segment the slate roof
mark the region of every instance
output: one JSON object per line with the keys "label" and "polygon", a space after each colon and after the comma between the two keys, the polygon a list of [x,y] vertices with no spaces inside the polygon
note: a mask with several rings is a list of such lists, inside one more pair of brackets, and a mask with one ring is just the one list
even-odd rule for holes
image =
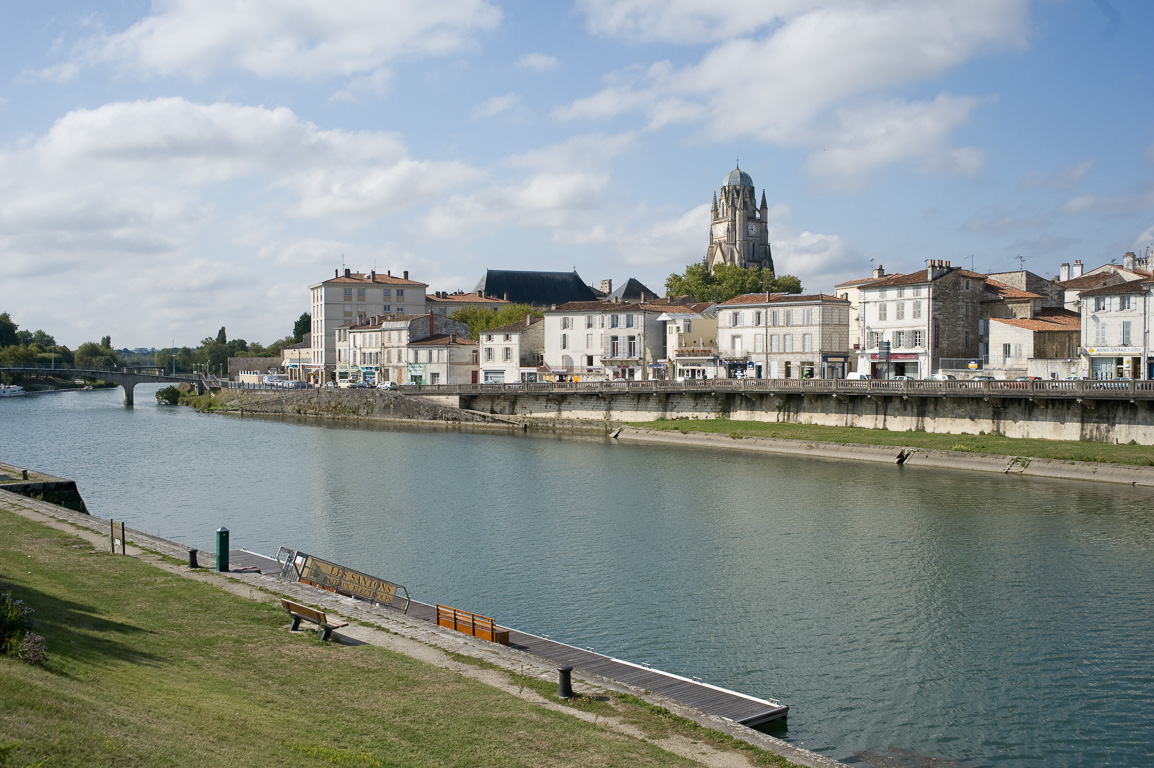
{"label": "slate roof", "polygon": [[560,305],[569,302],[594,300],[596,297],[591,288],[585,284],[576,272],[558,272],[499,270],[488,270],[473,290],[477,293],[507,300],[511,302],[540,306]]}
{"label": "slate roof", "polygon": [[633,278],[629,278],[626,283],[616,289],[607,295],[606,300],[611,301],[643,301],[646,296],[653,297],[658,297],[657,293],[649,289],[637,280]]}

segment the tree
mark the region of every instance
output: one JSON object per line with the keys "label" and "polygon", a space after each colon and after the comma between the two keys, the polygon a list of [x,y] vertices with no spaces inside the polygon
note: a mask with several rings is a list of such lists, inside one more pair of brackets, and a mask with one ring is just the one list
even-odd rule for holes
{"label": "tree", "polygon": [[519,321],[523,321],[528,314],[540,319],[544,313],[526,304],[513,304],[497,310],[487,308],[467,307],[455,311],[450,318],[466,323],[469,327],[469,331],[471,339],[478,339],[481,332],[490,328],[499,327]]}
{"label": "tree", "polygon": [[103,336],[100,342],[100,347],[107,349],[111,351],[112,350],[111,337],[109,336]]}
{"label": "tree", "polygon": [[719,303],[747,293],[801,293],[802,287],[799,278],[788,274],[777,278],[772,271],[756,267],[747,269],[736,265],[719,265],[712,273],[703,263],[688,265],[684,274],[671,274],[665,283],[666,295],[671,297],[687,295],[698,301]]}
{"label": "tree", "polygon": [[301,315],[294,324],[291,343],[301,343],[305,334],[310,332],[311,326],[311,314],[306,312]]}
{"label": "tree", "polygon": [[117,355],[106,342],[111,340],[106,336],[99,345],[94,342],[86,342],[78,347],[74,356],[75,365],[82,368],[109,368],[119,366],[119,360]]}
{"label": "tree", "polygon": [[215,341],[220,344],[227,344],[227,337],[226,330],[223,325],[218,332]]}
{"label": "tree", "polygon": [[0,313],[0,347],[4,347],[14,345],[18,343],[17,335],[18,325],[13,322],[7,312]]}

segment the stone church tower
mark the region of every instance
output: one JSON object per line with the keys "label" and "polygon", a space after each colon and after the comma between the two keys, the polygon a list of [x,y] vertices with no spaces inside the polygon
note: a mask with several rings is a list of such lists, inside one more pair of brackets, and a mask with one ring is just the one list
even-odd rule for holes
{"label": "stone church tower", "polygon": [[748,268],[757,267],[774,270],[769,240],[766,197],[763,190],[759,207],[756,202],[756,193],[751,177],[738,167],[727,175],[722,187],[720,199],[714,194],[711,216],[710,243],[703,263],[713,272],[718,264],[733,264]]}

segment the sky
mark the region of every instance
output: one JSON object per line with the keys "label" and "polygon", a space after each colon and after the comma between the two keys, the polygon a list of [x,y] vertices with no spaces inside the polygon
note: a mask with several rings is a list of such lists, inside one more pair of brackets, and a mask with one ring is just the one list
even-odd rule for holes
{"label": "sky", "polygon": [[1089,269],[1154,247],[1154,3],[1138,0],[582,0],[566,3],[535,0],[131,0],[19,2],[0,1],[0,305],[23,330],[44,329],[70,347],[110,334],[115,347],[193,346],[225,325],[228,337],[268,343],[285,336],[309,305],[309,287],[342,269],[408,272],[432,291],[472,290],[486,269],[576,270],[588,284],[635,277],[661,294],[667,276],[703,259],[709,236],[709,204],[737,163],[768,201],[772,250],[777,273],[798,275],[806,293],[826,292],[881,265],[889,273],[914,271],[935,258],[984,272],[1026,269],[1046,277],[1079,258]]}

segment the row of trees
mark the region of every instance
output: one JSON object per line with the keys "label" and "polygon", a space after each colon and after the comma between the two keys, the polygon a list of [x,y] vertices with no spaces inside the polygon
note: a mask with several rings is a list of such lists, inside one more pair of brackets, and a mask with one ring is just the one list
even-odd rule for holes
{"label": "row of trees", "polygon": [[303,313],[294,324],[293,333],[266,346],[256,342],[250,343],[243,339],[228,339],[226,328],[222,326],[215,337],[205,337],[199,347],[166,348],[156,352],[152,362],[159,367],[182,373],[198,370],[227,373],[228,357],[277,357],[282,355],[284,348],[301,342],[311,326],[311,314]]}
{"label": "row of trees", "polygon": [[75,353],[66,346],[58,345],[53,337],[43,330],[29,331],[20,329],[7,312],[0,313],[0,364],[14,365],[37,364],[41,363],[67,366],[75,363],[82,350],[86,354],[91,354],[95,343],[81,346]]}
{"label": "row of trees", "polygon": [[227,358],[238,356],[280,356],[285,346],[301,342],[312,321],[310,315],[304,312],[294,325],[293,333],[267,346],[239,339],[229,340],[225,328],[221,327],[215,337],[206,337],[197,348],[184,347],[163,349],[150,356],[135,355],[127,349],[114,350],[110,336],[105,336],[98,342],[85,342],[74,351],[63,345],[58,345],[53,337],[43,330],[31,331],[21,330],[8,313],[0,313],[0,364],[14,365],[31,364],[53,364],[60,367],[97,368],[118,367],[124,365],[152,365],[180,372],[191,372],[197,369],[227,371]]}

